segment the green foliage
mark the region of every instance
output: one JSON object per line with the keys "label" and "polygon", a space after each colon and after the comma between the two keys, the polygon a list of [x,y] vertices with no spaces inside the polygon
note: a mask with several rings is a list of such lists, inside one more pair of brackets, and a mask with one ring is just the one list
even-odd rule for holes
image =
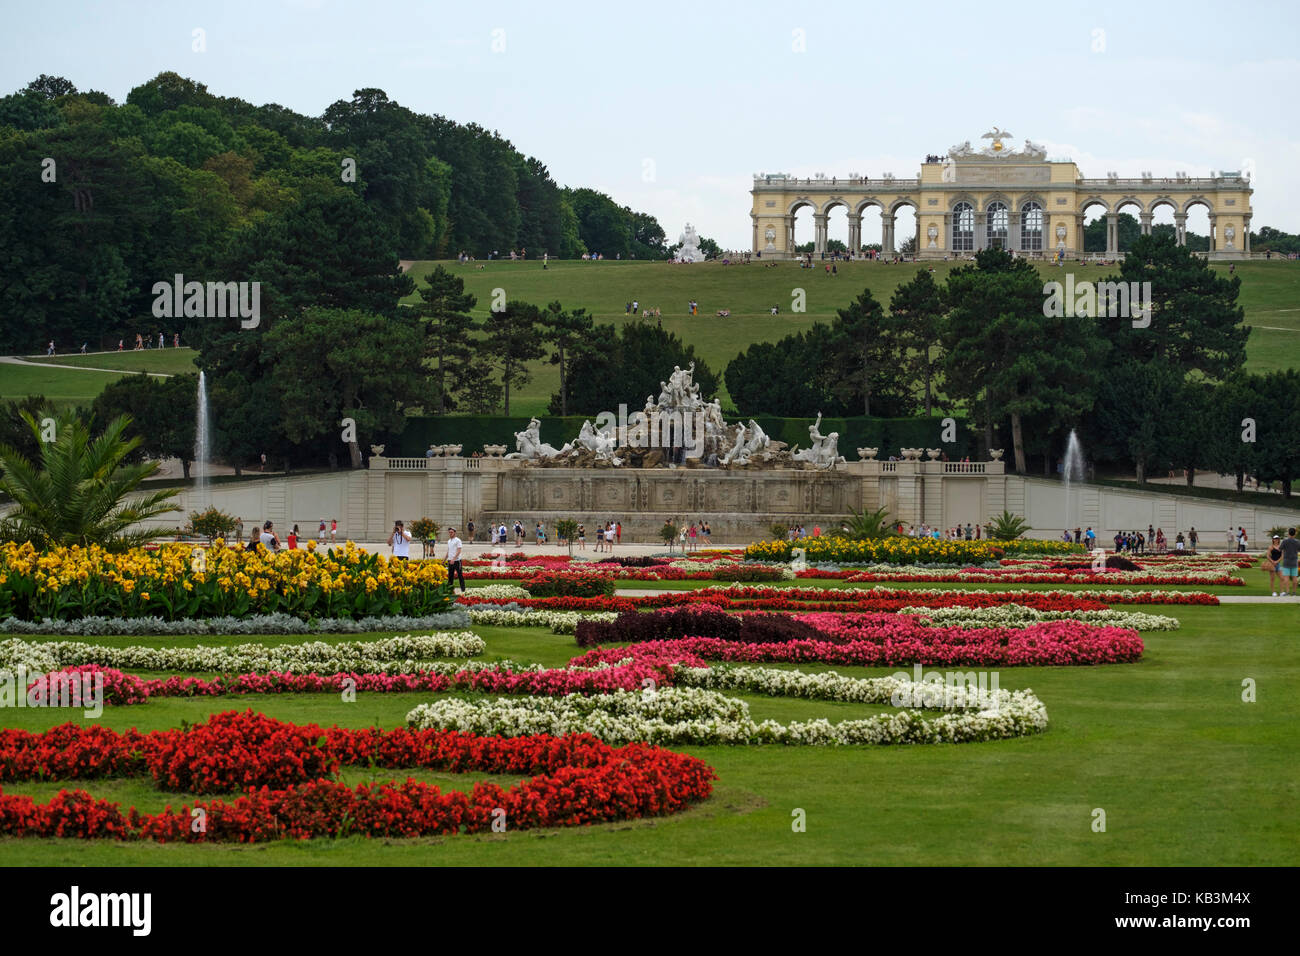
{"label": "green foliage", "polygon": [[693,381],[698,385],[702,396],[714,396],[720,380],[710,367],[697,357],[693,346],[685,345],[677,335],[644,321],[635,321],[616,327],[612,325],[596,325],[582,338],[575,337],[570,346],[570,371],[566,379],[567,397],[557,394],[552,397],[550,407],[552,414],[563,408],[587,415],[608,411],[615,412],[621,403],[628,405],[629,411],[643,409],[647,395],[658,399],[664,381],[674,366],[686,368],[695,363]]}
{"label": "green foliage", "polygon": [[659,530],[659,537],[671,549],[674,543],[678,538],[680,529],[672,520],[667,520]]}
{"label": "green foliage", "polygon": [[153,532],[132,526],[179,508],[169,503],[179,492],[171,490],[137,494],[142,481],[158,469],[157,461],[126,465],[125,460],[141,441],[126,436],[130,420],[124,415],[109,422],[100,436],[92,440],[88,426],[64,411],[54,421],[54,441],[43,441],[43,425],[28,412],[21,416],[40,445],[39,460],[30,459],[11,446],[0,445],[0,490],[13,499],[15,507],[0,519],[0,540],[30,542],[37,550],[62,545],[98,545],[113,549],[125,548],[148,541]]}
{"label": "green foliage", "polygon": [[988,525],[992,539],[996,541],[1012,541],[1020,537],[1031,526],[1021,517],[1005,510],[1001,515],[991,519]]}
{"label": "green foliage", "polygon": [[228,514],[214,507],[210,507],[202,512],[190,512],[186,533],[206,537],[210,542],[219,537],[227,539],[236,529],[236,517]]}
{"label": "green foliage", "polygon": [[889,536],[893,531],[893,523],[888,519],[889,511],[887,507],[883,507],[874,511],[868,512],[851,511],[847,524],[846,536],[855,540],[867,540]]}
{"label": "green foliage", "polygon": [[345,418],[355,422],[355,436],[348,443],[354,468],[361,465],[360,443],[401,427],[406,404],[421,404],[427,384],[420,358],[425,334],[414,316],[390,318],[357,310],[310,308],[295,320],[278,323],[264,338],[268,361],[274,367],[273,391],[278,401],[281,424],[290,441],[303,442],[325,436],[334,441]]}
{"label": "green foliage", "polygon": [[197,403],[197,375],[177,375],[162,380],[142,372],[136,375],[125,377],[107,386],[96,398],[92,405],[94,420],[107,421],[122,415],[129,416],[132,422],[131,433],[139,436],[140,444],[132,459],[176,457],[181,460],[184,476],[188,478],[195,455]]}
{"label": "green foliage", "polygon": [[576,537],[578,529],[578,522],[573,519],[560,519],[555,524],[557,540],[566,542],[568,547],[569,553],[572,554],[574,539]]}
{"label": "green foliage", "polygon": [[487,356],[500,376],[503,390],[503,413],[509,415],[511,390],[528,382],[531,376],[527,363],[544,355],[539,326],[541,319],[540,310],[527,302],[508,301],[503,309],[490,312],[484,326],[486,336],[481,346],[482,353]]}
{"label": "green foliage", "polygon": [[477,300],[473,295],[465,293],[463,280],[440,265],[424,277],[424,285],[418,289],[422,302],[413,308],[426,327],[426,358],[431,374],[431,387],[434,395],[432,413],[445,414],[456,407],[456,394],[462,392],[473,377],[474,342],[471,336],[482,327],[470,314]]}
{"label": "green foliage", "polygon": [[774,523],[769,526],[769,534],[774,540],[779,541],[785,540],[788,536],[790,528],[789,525],[781,523]]}

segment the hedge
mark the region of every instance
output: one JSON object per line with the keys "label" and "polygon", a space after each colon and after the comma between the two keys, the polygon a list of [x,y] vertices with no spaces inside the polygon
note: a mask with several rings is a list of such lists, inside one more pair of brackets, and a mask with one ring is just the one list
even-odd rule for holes
{"label": "hedge", "polygon": [[[850,461],[858,460],[857,447],[877,447],[880,458],[886,459],[903,447],[942,448],[953,461],[975,454],[978,436],[968,425],[966,418],[956,418],[956,443],[941,444],[942,417],[881,418],[858,417],[822,418],[821,433],[838,432],[840,453]],[[466,458],[485,444],[505,444],[509,453],[515,451],[514,434],[528,427],[530,416],[458,415],[408,418],[400,436],[388,440],[387,454],[392,457],[421,457],[430,445],[463,444]],[[810,445],[808,430],[816,418],[786,418],[775,416],[755,416],[754,420],[771,438],[804,448]],[[595,421],[595,416],[539,416],[541,440],[558,448],[577,437],[584,421]],[[629,415],[641,408],[629,408]]]}

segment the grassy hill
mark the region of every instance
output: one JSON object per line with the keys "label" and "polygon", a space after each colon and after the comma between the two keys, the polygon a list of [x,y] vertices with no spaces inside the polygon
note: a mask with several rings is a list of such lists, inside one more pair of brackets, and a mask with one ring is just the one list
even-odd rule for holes
{"label": "grassy hill", "polygon": [[[543,305],[556,299],[568,307],[586,307],[601,322],[626,322],[625,304],[635,298],[643,308],[661,308],[663,326],[696,347],[697,353],[720,374],[735,355],[754,341],[773,341],[819,321],[825,322],[866,287],[886,306],[895,288],[923,269],[934,268],[937,281],[943,281],[956,263],[887,265],[883,263],[838,263],[836,276],[827,276],[821,263],[806,271],[788,261],[771,266],[756,260],[749,265],[679,265],[661,262],[553,261],[545,271],[540,261],[442,263],[465,279],[466,288],[477,297],[476,315],[486,315],[495,289],[503,289],[506,297]],[[1248,346],[1248,368],[1257,371],[1300,366],[1300,262],[1277,260],[1238,263],[1234,273],[1242,278],[1241,301],[1253,330]],[[116,373],[0,365],[0,399],[42,393],[61,402],[89,402],[106,384],[121,376]],[[31,361],[135,372],[142,370],[174,374],[194,371],[192,349],[167,349],[79,356],[73,355]],[[558,388],[558,369],[544,361],[532,365],[533,380],[513,394],[512,415],[544,413],[551,394]],[[1099,281],[1115,271],[1113,267],[1069,264],[1063,268],[1039,265],[1045,281],[1062,278],[1068,270],[1079,280]],[[408,271],[419,282],[438,262],[413,262]],[[790,312],[795,288],[805,291],[807,312]],[[689,317],[686,304],[692,298],[700,303],[701,316]],[[1229,264],[1214,264],[1216,271],[1227,272]],[[730,310],[730,318],[717,317],[717,310]],[[773,305],[781,309],[779,316],[769,313]]]}
{"label": "grassy hill", "polygon": [[[625,303],[636,298],[642,308],[661,308],[663,327],[682,336],[717,373],[753,341],[773,341],[818,322],[827,322],[866,287],[886,308],[894,290],[921,270],[931,268],[940,283],[958,263],[944,262],[892,265],[876,262],[837,263],[837,274],[828,277],[819,261],[813,270],[800,269],[796,262],[781,262],[772,267],[757,260],[748,265],[697,264],[683,265],[662,262],[578,261],[551,262],[545,271],[540,261],[441,263],[464,279],[466,289],[477,297],[476,315],[486,316],[495,288],[503,289],[507,298],[542,304],[558,299],[565,307],[585,307],[601,322],[626,322]],[[1240,301],[1253,328],[1248,347],[1248,368],[1260,371],[1300,366],[1300,262],[1278,260],[1237,263],[1235,273],[1242,281]],[[551,394],[558,389],[558,370],[546,363],[536,363],[532,381],[512,395],[512,414],[544,413]],[[1038,265],[1045,281],[1063,281],[1064,272],[1073,272],[1076,280],[1099,281],[1115,273],[1115,267],[1069,263],[1064,267]],[[407,270],[418,283],[438,262],[414,262]],[[806,291],[806,313],[790,313],[795,288]],[[686,307],[689,299],[698,301],[701,314],[691,318]],[[717,317],[718,310],[730,310],[729,318]],[[1226,274],[1227,263],[1212,266]],[[773,305],[781,309],[779,316],[769,313]]]}

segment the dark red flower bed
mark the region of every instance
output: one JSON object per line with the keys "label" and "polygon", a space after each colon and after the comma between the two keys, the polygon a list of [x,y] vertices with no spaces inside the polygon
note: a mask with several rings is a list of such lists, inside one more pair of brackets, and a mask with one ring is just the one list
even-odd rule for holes
{"label": "dark red flower bed", "polygon": [[[204,725],[145,734],[66,724],[39,735],[17,730],[0,730],[0,781],[98,778],[152,774],[159,786],[177,786],[201,793],[220,786],[247,786],[246,792],[229,802],[216,798],[149,815],[76,791],[63,790],[44,805],[30,797],[0,793],[0,834],[12,836],[57,836],[199,842],[245,842],[339,836],[410,837],[489,830],[498,818],[509,829],[581,825],[677,812],[710,795],[715,772],[699,759],[645,744],[612,747],[587,734],[503,738],[440,730],[327,728],[284,723],[250,711],[216,714]],[[468,794],[414,781],[351,787],[323,778],[341,765],[531,776],[508,790],[492,783],[477,783]]]}
{"label": "dark red flower bed", "polygon": [[615,621],[582,620],[578,622],[575,635],[578,646],[585,647],[622,642],[635,643],[679,638],[685,635],[715,637],[748,644],[781,643],[802,639],[819,641],[824,637],[815,627],[787,615],[750,613],[737,615],[729,614],[712,605],[697,605],[693,607],[666,609],[649,614],[633,611],[622,612]]}

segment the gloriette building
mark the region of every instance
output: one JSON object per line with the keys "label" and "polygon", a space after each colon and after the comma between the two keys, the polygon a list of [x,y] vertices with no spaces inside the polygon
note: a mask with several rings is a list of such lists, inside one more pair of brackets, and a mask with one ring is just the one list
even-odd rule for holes
{"label": "gloriette building", "polygon": [[1019,151],[1010,142],[1010,134],[996,127],[982,137],[992,142],[977,150],[967,141],[951,148],[945,156],[928,156],[917,178],[795,178],[781,174],[759,174],[754,177],[752,214],[752,250],[766,258],[794,258],[794,215],[805,205],[813,210],[815,253],[826,251],[828,214],[839,205],[848,211],[849,249],[860,249],[862,215],[875,206],[881,216],[884,255],[896,252],[895,217],[901,208],[910,206],[915,214],[918,257],[968,256],[980,249],[998,247],[1031,256],[1083,256],[1084,214],[1098,206],[1107,219],[1107,258],[1118,256],[1118,218],[1121,211],[1136,215],[1144,235],[1150,233],[1154,211],[1165,205],[1172,210],[1178,243],[1184,244],[1188,210],[1199,204],[1208,211],[1211,259],[1238,258],[1249,254],[1252,188],[1240,171],[1224,171],[1202,179],[1185,176],[1121,178],[1113,172],[1103,179],[1085,178],[1074,162],[1048,160],[1045,149],[1027,140]]}

